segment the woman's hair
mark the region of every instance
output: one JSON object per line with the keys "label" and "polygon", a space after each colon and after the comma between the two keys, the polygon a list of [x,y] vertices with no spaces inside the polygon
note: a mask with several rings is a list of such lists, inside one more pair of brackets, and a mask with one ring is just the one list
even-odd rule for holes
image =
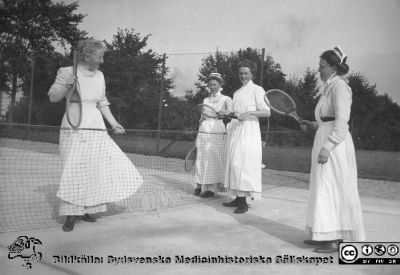
{"label": "woman's hair", "polygon": [[223,80],[221,75],[218,73],[212,73],[207,77],[206,81],[207,83],[211,80],[215,80],[222,86],[224,84],[224,80]]}
{"label": "woman's hair", "polygon": [[239,61],[237,68],[239,71],[239,68],[244,67],[245,67],[249,68],[254,77],[257,72],[257,65],[256,63],[252,61],[247,59],[242,59],[244,60]]}
{"label": "woman's hair", "polygon": [[321,54],[320,58],[324,59],[330,66],[335,67],[336,67],[336,73],[339,75],[343,75],[347,74],[349,70],[349,66],[346,64],[347,58],[347,56],[343,54],[343,53],[340,48],[336,47],[335,46],[334,50],[329,50],[325,51]]}
{"label": "woman's hair", "polygon": [[77,49],[78,53],[78,57],[79,61],[85,60],[84,59],[84,57],[91,55],[95,52],[100,49],[104,49],[105,51],[105,47],[104,45],[101,41],[93,39],[86,39],[84,40],[80,40],[78,43]]}

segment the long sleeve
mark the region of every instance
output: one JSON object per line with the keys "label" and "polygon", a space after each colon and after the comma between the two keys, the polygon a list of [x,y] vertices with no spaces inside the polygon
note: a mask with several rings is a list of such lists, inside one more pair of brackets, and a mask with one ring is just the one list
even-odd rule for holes
{"label": "long sleeve", "polygon": [[335,117],[334,125],[333,129],[323,147],[328,150],[332,150],[335,146],[343,141],[348,133],[349,128],[348,123],[350,116],[351,107],[352,101],[352,95],[350,89],[344,81],[338,81],[332,91],[332,95],[331,96],[334,109]]}
{"label": "long sleeve", "polygon": [[57,102],[63,99],[65,95],[72,83],[70,83],[72,76],[73,76],[72,67],[63,67],[58,69],[56,79],[55,81],[49,90],[48,95],[50,99],[50,101],[55,102]]}
{"label": "long sleeve", "polygon": [[109,106],[110,104],[106,96],[106,92],[104,76],[101,72],[101,74],[103,81],[102,95],[100,99],[97,103],[97,107],[100,109],[104,107]]}
{"label": "long sleeve", "polygon": [[256,90],[256,109],[257,111],[264,110],[270,111],[270,109],[266,103],[264,99],[265,92],[263,88],[258,86]]}

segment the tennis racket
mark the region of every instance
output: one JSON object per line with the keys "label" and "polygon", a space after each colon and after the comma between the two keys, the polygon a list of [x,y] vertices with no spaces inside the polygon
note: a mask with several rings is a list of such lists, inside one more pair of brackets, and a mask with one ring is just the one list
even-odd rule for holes
{"label": "tennis racket", "polygon": [[264,96],[264,99],[268,106],[274,111],[279,114],[283,115],[287,115],[293,118],[299,123],[303,120],[297,115],[296,110],[296,105],[294,101],[288,94],[281,90],[277,89],[271,89],[266,92]]}
{"label": "tennis racket", "polygon": [[184,165],[185,171],[191,171],[193,168],[196,161],[197,155],[197,148],[195,147],[190,150],[185,159],[185,161]]}
{"label": "tennis racket", "polygon": [[72,87],[67,91],[66,102],[66,114],[68,122],[73,129],[77,129],[80,125],[82,120],[82,102],[79,90],[79,86],[77,74],[77,50],[73,50],[73,70],[74,82]]}
{"label": "tennis racket", "polygon": [[201,114],[206,117],[215,119],[234,118],[236,119],[238,117],[232,114],[228,115],[223,115],[218,113],[212,106],[205,104],[198,104],[198,109]]}

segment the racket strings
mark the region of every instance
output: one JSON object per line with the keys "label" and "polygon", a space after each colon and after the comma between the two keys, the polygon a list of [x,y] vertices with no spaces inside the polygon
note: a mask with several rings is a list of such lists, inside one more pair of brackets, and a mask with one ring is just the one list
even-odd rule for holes
{"label": "racket strings", "polygon": [[296,107],[294,103],[287,95],[277,91],[278,92],[272,92],[267,95],[269,96],[267,96],[271,106],[278,111],[288,114],[296,110]]}
{"label": "racket strings", "polygon": [[193,148],[188,154],[185,160],[185,170],[188,171],[192,170],[196,161],[197,155],[197,148]]}
{"label": "racket strings", "polygon": [[77,67],[78,63],[77,56],[77,52],[75,49],[73,52],[73,70],[74,84],[70,91],[68,93],[66,108],[67,119],[69,123],[73,128],[77,128],[80,126],[82,119],[82,102],[80,94],[80,90],[77,73]]}

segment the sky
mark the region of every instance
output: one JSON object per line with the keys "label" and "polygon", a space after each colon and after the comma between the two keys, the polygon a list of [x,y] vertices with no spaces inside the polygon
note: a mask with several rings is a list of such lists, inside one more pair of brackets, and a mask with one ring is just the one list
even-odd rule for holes
{"label": "sky", "polygon": [[[301,78],[307,67],[317,70],[320,53],[339,45],[348,57],[348,63],[351,72],[361,72],[371,84],[376,84],[380,94],[387,93],[395,102],[400,103],[400,33],[397,29],[400,24],[400,0],[245,0],[112,0],[79,0],[78,13],[88,14],[78,27],[97,39],[111,42],[118,29],[133,29],[143,37],[150,34],[147,47],[160,54],[167,53],[167,65],[170,69],[169,73],[175,80],[175,95],[182,95],[186,89],[193,87],[203,58],[208,55],[171,55],[179,53],[206,53],[216,51],[229,52],[250,47],[259,49],[265,48],[267,54],[272,56],[277,63],[281,64],[283,73]],[[71,3],[76,1],[54,1]]]}

